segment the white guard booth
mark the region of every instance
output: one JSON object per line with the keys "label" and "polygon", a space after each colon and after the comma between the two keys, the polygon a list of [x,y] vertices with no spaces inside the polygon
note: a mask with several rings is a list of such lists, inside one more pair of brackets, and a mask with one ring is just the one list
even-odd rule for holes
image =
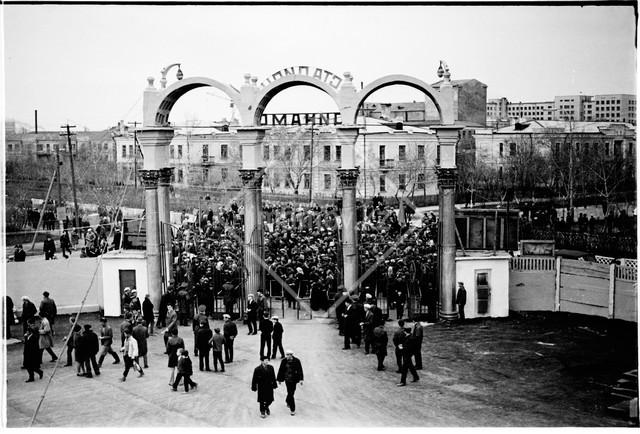
{"label": "white guard booth", "polygon": [[467,251],[465,256],[458,250],[456,260],[456,274],[457,278],[456,287],[457,292],[457,282],[463,282],[467,293],[467,302],[465,306],[465,315],[466,319],[481,317],[507,317],[509,313],[509,261],[511,256],[504,252],[498,252],[494,256],[492,251]]}
{"label": "white guard booth", "polygon": [[[126,250],[109,252],[103,255],[102,262],[103,291],[104,303],[104,315],[107,317],[119,317],[122,313],[122,309],[121,302],[124,288],[128,287],[137,289],[138,297],[142,303],[148,291],[147,266],[146,251]],[[156,311],[159,306],[154,306]]]}

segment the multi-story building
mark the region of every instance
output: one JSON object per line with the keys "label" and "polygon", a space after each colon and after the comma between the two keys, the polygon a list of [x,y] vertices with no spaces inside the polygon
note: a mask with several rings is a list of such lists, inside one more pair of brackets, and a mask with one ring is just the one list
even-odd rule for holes
{"label": "multi-story building", "polygon": [[[68,137],[61,135],[63,131],[40,131],[42,132],[18,133],[7,133],[5,137],[6,151],[5,156],[7,160],[23,158],[35,161],[56,158],[56,148],[61,153],[67,152],[68,144]],[[72,132],[71,145],[74,155],[83,150],[92,152],[100,155],[108,161],[116,161],[115,145],[110,130],[96,132],[86,131]]]}
{"label": "multi-story building", "polygon": [[606,121],[628,123],[636,126],[636,96],[628,94],[610,94],[593,96],[579,95],[572,95],[556,96],[553,101],[531,102],[510,102],[505,98],[487,100],[487,125],[499,128],[508,122],[512,124],[521,120],[539,120],[543,121],[558,120],[581,121]]}

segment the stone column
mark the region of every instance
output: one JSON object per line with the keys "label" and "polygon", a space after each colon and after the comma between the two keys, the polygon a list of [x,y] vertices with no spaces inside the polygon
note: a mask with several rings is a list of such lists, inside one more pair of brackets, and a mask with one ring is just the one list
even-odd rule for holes
{"label": "stone column", "polygon": [[172,236],[172,230],[170,224],[170,185],[173,168],[165,167],[158,170],[158,202],[159,216],[160,232],[163,236],[162,240],[164,256],[164,289],[168,286],[169,282],[173,275]]}
{"label": "stone column", "polygon": [[158,170],[139,170],[142,183],[145,188],[145,208],[146,220],[145,224],[146,236],[147,271],[148,291],[155,310],[159,307],[162,287],[161,276],[160,243],[159,223],[158,200]]}
{"label": "stone column", "polygon": [[455,190],[457,170],[456,165],[456,144],[458,140],[458,133],[463,128],[456,126],[446,126],[444,127],[435,127],[440,149],[440,165],[436,167],[439,192],[440,244],[439,266],[440,272],[440,318],[446,320],[456,319],[458,315],[455,303],[456,289],[456,246],[455,223]]}
{"label": "stone column", "polygon": [[265,172],[260,169],[240,169],[240,176],[242,180],[244,188],[244,205],[245,209],[244,240],[244,260],[246,271],[246,282],[244,290],[243,299],[250,293],[255,295],[257,290],[261,288],[261,272],[262,264],[261,251],[262,241],[257,216],[259,191],[262,185],[262,178]]}
{"label": "stone column", "polygon": [[338,169],[338,174],[342,191],[342,249],[344,268],[343,272],[345,288],[353,295],[358,293],[358,253],[356,209],[356,186],[359,173],[359,168],[351,169]]}

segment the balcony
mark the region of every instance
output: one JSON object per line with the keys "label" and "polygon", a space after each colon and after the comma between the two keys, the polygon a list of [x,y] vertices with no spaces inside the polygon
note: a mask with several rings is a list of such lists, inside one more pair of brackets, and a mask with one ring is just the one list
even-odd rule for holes
{"label": "balcony", "polygon": [[384,172],[395,168],[395,160],[393,159],[380,159],[379,162],[379,167],[380,171]]}
{"label": "balcony", "polygon": [[201,160],[201,164],[206,167],[214,165],[214,158],[210,156],[206,155],[202,155]]}

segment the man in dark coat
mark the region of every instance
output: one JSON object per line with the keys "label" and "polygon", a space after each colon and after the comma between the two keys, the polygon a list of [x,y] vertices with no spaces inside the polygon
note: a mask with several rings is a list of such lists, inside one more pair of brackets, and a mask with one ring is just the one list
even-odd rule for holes
{"label": "man in dark coat", "polygon": [[64,258],[68,258],[67,253],[66,255],[67,250],[70,256],[71,254],[71,247],[72,247],[71,243],[70,238],[66,230],[60,235],[60,245]]}
{"label": "man in dark coat", "polygon": [[199,358],[199,370],[202,371],[206,366],[206,371],[211,371],[210,366],[209,358],[210,346],[209,342],[213,335],[212,331],[209,327],[208,322],[203,322],[199,323],[199,327],[195,335],[195,347],[197,351]]}
{"label": "man in dark coat", "polygon": [[237,300],[236,292],[235,288],[230,279],[228,279],[222,287],[223,295],[223,300],[225,307],[225,313],[229,315],[233,315],[233,308]]}
{"label": "man in dark coat", "polygon": [[273,324],[269,317],[269,313],[264,311],[264,314],[260,321],[260,329],[261,333],[260,340],[260,357],[262,358],[264,355],[264,346],[267,345],[267,350],[266,357],[270,360],[271,350],[271,334],[273,330]]}
{"label": "man in dark coat", "polygon": [[29,375],[27,382],[34,382],[34,373],[38,373],[40,379],[43,379],[43,371],[40,369],[41,365],[41,353],[39,347],[39,334],[38,329],[35,325],[35,321],[32,317],[27,323],[27,328],[25,334],[25,339],[23,356],[24,356],[23,364]]}
{"label": "man in dark coat", "polygon": [[153,310],[154,306],[150,299],[150,295],[146,293],[144,300],[142,304],[142,317],[148,325],[148,330],[150,335],[154,335],[154,314]]}
{"label": "man in dark coat", "polygon": [[53,259],[56,251],[55,242],[50,234],[48,234],[46,239],[44,242],[43,246],[43,250],[45,254],[45,260]]}
{"label": "man in dark coat", "polygon": [[100,369],[95,357],[99,350],[99,343],[98,336],[94,333],[90,324],[86,324],[84,327],[84,331],[78,340],[77,344],[84,358],[85,368],[86,373],[85,377],[89,378],[93,378],[91,367],[93,366],[96,376],[100,375]]}
{"label": "man in dark coat", "polygon": [[[343,314],[344,320],[344,345],[343,349],[347,350],[351,348],[351,343],[356,337],[359,333],[360,326],[359,323],[359,316],[355,306],[352,299],[348,298],[346,300],[346,308]],[[358,341],[358,348],[359,346],[359,339]]]}
{"label": "man in dark coat", "polygon": [[284,330],[282,325],[279,321],[279,316],[272,316],[273,324],[273,330],[272,334],[273,346],[272,345],[273,350],[271,358],[275,359],[279,348],[281,354],[281,358],[285,357],[284,351],[282,343],[282,338]]}
{"label": "man in dark coat", "polygon": [[277,387],[275,372],[273,366],[270,365],[268,359],[262,356],[260,365],[254,369],[252,380],[251,390],[255,392],[257,391],[257,399],[259,406],[262,419],[263,418],[270,414],[269,406],[274,400],[274,391]]}
{"label": "man in dark coat", "polygon": [[277,381],[281,384],[284,380],[287,390],[287,395],[286,399],[287,405],[290,409],[292,417],[295,414],[295,410],[296,408],[294,396],[296,390],[296,386],[298,382],[303,386],[304,375],[300,360],[293,356],[293,350],[286,350],[285,353],[286,357],[281,362],[277,376]]}
{"label": "man in dark coat", "polygon": [[223,330],[223,336],[225,340],[224,348],[225,356],[225,363],[232,363],[233,361],[234,350],[233,349],[235,339],[238,333],[237,326],[231,319],[230,314],[224,314],[223,317],[224,321]]}
{"label": "man in dark coat", "polygon": [[173,292],[170,286],[167,291],[161,296],[159,308],[158,317],[156,325],[157,328],[161,328],[166,326],[167,307],[169,304],[173,305],[175,301],[173,296]]}
{"label": "man in dark coat", "polygon": [[465,320],[465,316],[464,309],[466,302],[467,296],[465,287],[463,282],[458,282],[459,287],[457,292],[456,299],[456,304],[458,305],[459,317],[460,320],[463,321]]}
{"label": "man in dark coat", "polygon": [[373,330],[372,347],[373,353],[376,354],[378,362],[377,370],[382,371],[385,369],[384,364],[384,360],[387,354],[387,349],[388,337],[387,333],[384,328],[384,325],[379,325]]}
{"label": "man in dark coat", "polygon": [[6,315],[5,328],[4,333],[5,331],[5,339],[11,339],[11,327],[15,322],[14,309],[14,305],[13,301],[9,295],[5,295],[4,302],[5,300],[4,307],[4,314]]}
{"label": "man in dark coat", "polygon": [[23,249],[23,245],[19,244],[15,246],[14,257],[14,261],[17,262],[25,262],[26,258],[26,253]]}
{"label": "man in dark coat", "polygon": [[100,320],[101,324],[100,333],[99,339],[101,343],[101,348],[100,355],[98,359],[98,365],[100,368],[102,364],[106,355],[106,354],[110,354],[114,359],[113,364],[118,364],[120,361],[118,354],[113,350],[111,346],[113,342],[113,331],[111,327],[107,324],[107,320],[104,316]]}
{"label": "man in dark coat", "polygon": [[399,320],[398,323],[399,328],[394,332],[393,339],[393,343],[395,347],[395,353],[396,361],[398,368],[397,373],[402,373],[402,351],[403,345],[406,340],[404,330],[404,324],[405,324],[404,320]]}
{"label": "man in dark coat", "polygon": [[194,336],[194,355],[198,357],[198,347],[196,344],[195,339],[201,323],[205,323],[209,326],[208,322],[208,318],[206,314],[205,315],[206,309],[206,305],[202,304],[198,306],[198,313],[193,317],[192,324],[192,328]]}
{"label": "man in dark coat", "polygon": [[26,333],[28,328],[28,321],[36,316],[37,310],[36,306],[29,300],[28,296],[22,296],[23,305],[22,310],[23,332]]}
{"label": "man in dark coat", "polygon": [[422,324],[416,320],[412,330],[412,337],[414,340],[414,350],[415,366],[416,370],[422,370],[422,361],[421,350],[423,339],[423,334],[424,332]]}
{"label": "man in dark coat", "polygon": [[138,349],[138,356],[133,359],[139,366],[140,364],[139,358],[142,357],[144,364],[144,368],[148,368],[148,364],[147,351],[148,353],[147,339],[149,335],[148,329],[144,322],[143,318],[139,318],[136,325],[132,328],[132,337],[137,341]]}
{"label": "man in dark coat", "polygon": [[57,314],[57,307],[54,300],[49,297],[49,292],[45,291],[43,293],[43,299],[40,304],[39,310],[42,317],[43,312],[46,316],[51,326],[51,335],[54,336],[53,327],[55,322],[55,318]]}
{"label": "man in dark coat", "polygon": [[412,382],[415,382],[419,380],[419,377],[411,359],[415,351],[415,342],[411,335],[411,328],[405,327],[404,329],[405,341],[402,345],[402,360],[401,379],[397,386],[406,386],[406,381],[407,373],[410,371],[413,377]]}

